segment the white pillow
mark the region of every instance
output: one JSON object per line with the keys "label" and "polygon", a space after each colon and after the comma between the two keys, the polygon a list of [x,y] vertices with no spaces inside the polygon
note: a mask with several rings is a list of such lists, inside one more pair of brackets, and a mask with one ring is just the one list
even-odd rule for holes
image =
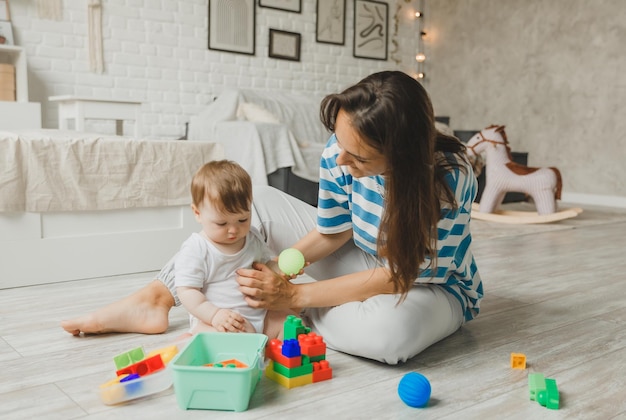
{"label": "white pillow", "polygon": [[436,129],[442,133],[450,136],[454,136],[454,132],[452,128],[448,125],[438,121],[435,121],[435,125]]}
{"label": "white pillow", "polygon": [[252,122],[280,124],[279,119],[273,114],[266,109],[256,104],[247,102],[241,102],[238,107],[237,112],[237,119],[244,119]]}

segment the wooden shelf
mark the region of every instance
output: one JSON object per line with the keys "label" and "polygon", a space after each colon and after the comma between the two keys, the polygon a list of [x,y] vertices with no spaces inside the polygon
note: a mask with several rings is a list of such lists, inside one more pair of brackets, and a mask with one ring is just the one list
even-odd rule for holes
{"label": "wooden shelf", "polygon": [[15,68],[16,101],[0,101],[0,126],[4,129],[34,129],[41,128],[41,107],[40,103],[29,102],[28,83],[26,59],[26,55],[22,47],[17,46],[0,44],[0,63],[12,64]]}
{"label": "wooden shelf", "polygon": [[28,102],[28,85],[26,61],[26,57],[22,47],[9,45],[0,44],[0,63],[11,64],[15,66],[16,92],[16,102]]}

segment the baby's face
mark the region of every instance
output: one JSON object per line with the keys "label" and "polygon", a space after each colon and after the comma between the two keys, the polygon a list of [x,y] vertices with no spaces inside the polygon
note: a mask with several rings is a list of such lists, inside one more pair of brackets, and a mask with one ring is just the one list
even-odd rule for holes
{"label": "baby's face", "polygon": [[194,206],[193,208],[196,219],[202,226],[205,236],[216,245],[229,248],[233,250],[239,250],[245,243],[245,238],[250,229],[251,223],[251,215],[250,211],[246,211],[233,213],[225,213],[217,210],[206,198],[199,208]]}

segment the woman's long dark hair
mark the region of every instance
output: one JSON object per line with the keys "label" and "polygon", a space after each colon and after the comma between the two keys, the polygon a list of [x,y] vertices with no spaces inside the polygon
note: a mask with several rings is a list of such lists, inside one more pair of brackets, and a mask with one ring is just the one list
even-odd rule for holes
{"label": "woman's long dark hair", "polygon": [[342,108],[349,116],[353,127],[368,144],[384,156],[386,160],[385,185],[385,210],[380,224],[377,245],[379,256],[387,259],[396,291],[405,297],[420,273],[420,266],[427,257],[431,257],[431,267],[436,267],[437,249],[437,224],[441,216],[442,205],[455,209],[457,205],[453,192],[443,178],[451,168],[458,166],[457,159],[463,159],[465,147],[455,138],[440,133],[435,127],[433,108],[427,93],[421,84],[404,73],[396,71],[386,71],[373,74],[340,93],[328,95],[322,100],[320,113],[321,119],[328,130],[334,131],[338,112]]}

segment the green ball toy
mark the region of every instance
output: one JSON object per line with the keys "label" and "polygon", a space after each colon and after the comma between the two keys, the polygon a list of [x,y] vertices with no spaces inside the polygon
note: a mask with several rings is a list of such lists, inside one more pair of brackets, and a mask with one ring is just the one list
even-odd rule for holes
{"label": "green ball toy", "polygon": [[281,271],[286,274],[292,276],[290,275],[298,274],[305,264],[305,259],[302,253],[298,250],[294,248],[289,248],[282,251],[279,255],[278,261],[278,265]]}

